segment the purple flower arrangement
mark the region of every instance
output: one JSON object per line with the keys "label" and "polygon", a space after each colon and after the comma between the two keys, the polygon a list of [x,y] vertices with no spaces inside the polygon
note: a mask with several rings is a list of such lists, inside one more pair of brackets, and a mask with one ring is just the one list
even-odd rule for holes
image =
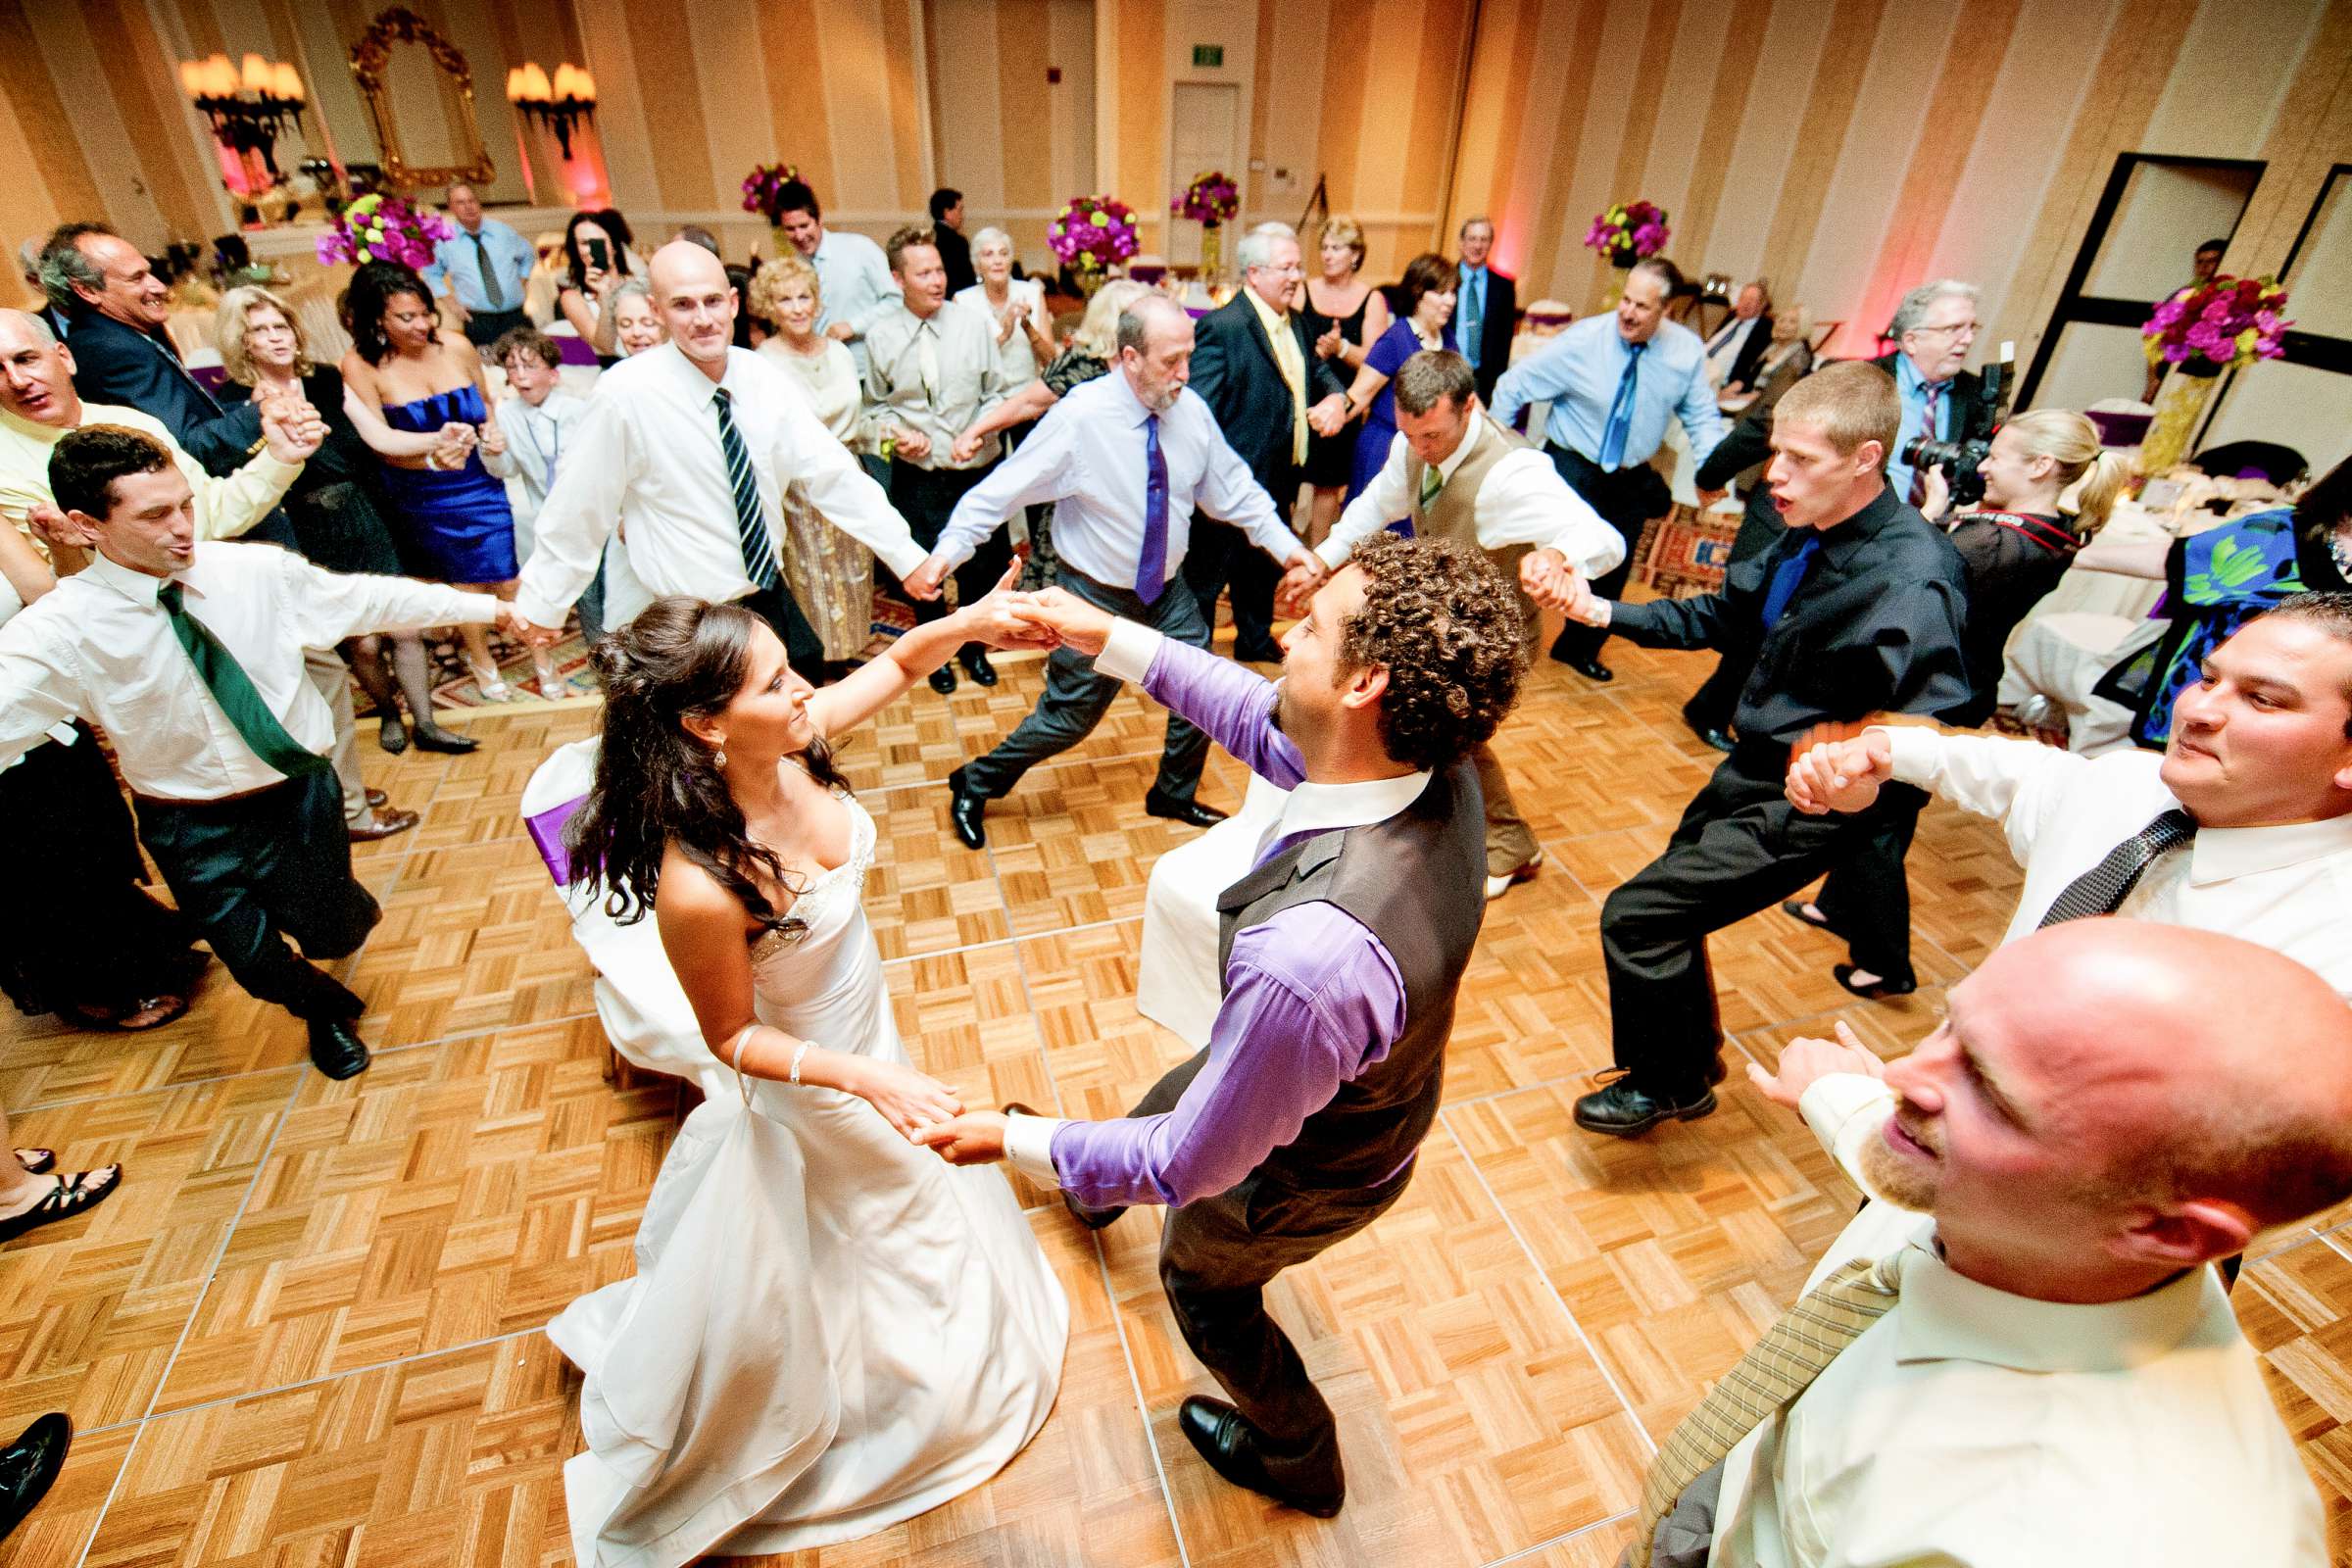
{"label": "purple flower arrangement", "polygon": [[1238,186],[1222,172],[1210,171],[1199,173],[1179,196],[1171,201],[1171,212],[1178,217],[1199,221],[1208,228],[1214,228],[1236,217],[1239,210]]}
{"label": "purple flower arrangement", "polygon": [[1608,255],[1615,265],[1626,266],[1661,252],[1670,236],[1667,213],[1646,199],[1616,205],[1595,217],[1583,243],[1587,248]]}
{"label": "purple flower arrangement", "polygon": [[1049,226],[1049,245],[1063,264],[1080,272],[1105,272],[1111,265],[1135,256],[1139,251],[1138,232],[1133,210],[1107,195],[1073,197]]}
{"label": "purple flower arrangement", "polygon": [[2270,277],[2240,278],[2219,274],[2207,282],[2184,287],[2157,305],[2142,330],[2144,351],[2151,365],[2162,363],[2180,367],[2190,375],[2207,375],[2282,356],[2282,332],[2293,323],[2282,317],[2288,294]]}
{"label": "purple flower arrangement", "polygon": [[316,254],[320,265],[361,264],[378,260],[396,262],[420,270],[432,262],[436,243],[454,235],[454,226],[442,215],[416,207],[400,197],[377,193],[362,196],[345,207],[336,219],[336,228],[317,239]]}
{"label": "purple flower arrangement", "polygon": [[799,180],[800,174],[796,165],[785,164],[765,164],[757,166],[742,183],[743,196],[742,207],[745,211],[761,215],[772,227],[780,222],[782,190],[786,183]]}

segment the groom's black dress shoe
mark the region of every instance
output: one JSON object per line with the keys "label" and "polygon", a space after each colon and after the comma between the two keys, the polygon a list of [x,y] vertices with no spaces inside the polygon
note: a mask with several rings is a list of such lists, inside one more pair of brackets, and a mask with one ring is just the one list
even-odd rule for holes
{"label": "groom's black dress shoe", "polygon": [[1234,1406],[1224,1401],[1194,1395],[1181,1401],[1178,1427],[1212,1469],[1230,1483],[1258,1493],[1284,1505],[1318,1518],[1331,1518],[1341,1511],[1345,1494],[1344,1479],[1337,1475],[1307,1474],[1327,1468],[1264,1452],[1259,1434]]}
{"label": "groom's black dress shoe", "polygon": [[1173,820],[1196,827],[1206,828],[1226,819],[1229,813],[1192,801],[1178,801],[1153,789],[1147,793],[1144,806],[1148,815]]}
{"label": "groom's black dress shoe", "polygon": [[985,652],[958,655],[958,661],[966,674],[974,683],[983,687],[993,687],[999,683],[999,677]]}
{"label": "groom's black dress shoe", "polygon": [[[1574,1105],[1574,1121],[1588,1131],[1625,1138],[1640,1137],[1660,1121],[1671,1119],[1693,1120],[1713,1112],[1718,1102],[1711,1088],[1700,1086],[1694,1091],[1672,1096],[1642,1087],[1630,1075],[1617,1077],[1598,1090],[1580,1098]],[[1725,1070],[1719,1056],[1708,1076],[1712,1082],[1721,1082]]]}
{"label": "groom's black dress shoe", "polygon": [[943,695],[953,694],[956,690],[957,680],[954,670],[949,664],[943,664],[930,674],[927,681],[933,690]]}
{"label": "groom's black dress shoe", "polygon": [[346,1080],[368,1068],[369,1060],[368,1049],[357,1034],[350,1020],[313,1020],[308,1024],[310,1053],[315,1065],[329,1079]]}
{"label": "groom's black dress shoe", "polygon": [[968,849],[976,851],[983,849],[986,843],[984,813],[990,796],[966,788],[966,769],[959,766],[951,773],[947,781],[951,790],[951,822],[959,841]]}
{"label": "groom's black dress shoe", "polygon": [[43,1497],[61,1471],[71,1443],[73,1428],[66,1414],[53,1412],[36,1418],[12,1445],[0,1450],[0,1540],[13,1531]]}

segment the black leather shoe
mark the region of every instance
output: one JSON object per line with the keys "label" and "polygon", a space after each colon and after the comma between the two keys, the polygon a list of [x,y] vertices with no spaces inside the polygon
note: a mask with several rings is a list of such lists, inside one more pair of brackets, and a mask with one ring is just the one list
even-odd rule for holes
{"label": "black leather shoe", "polygon": [[1229,813],[1198,803],[1179,801],[1163,795],[1155,789],[1147,793],[1145,808],[1148,815],[1173,820],[1193,826],[1204,828],[1226,819]]}
{"label": "black leather shoe", "polygon": [[74,1432],[68,1415],[54,1412],[37,1417],[6,1449],[0,1449],[0,1538],[5,1538],[39,1502],[61,1472]]}
{"label": "black leather shoe", "polygon": [[1682,716],[1685,723],[1704,744],[1717,751],[1728,754],[1733,750],[1735,742],[1729,732],[1721,727],[1706,723],[1693,716],[1690,709],[1686,706],[1682,710]]}
{"label": "black leather shoe", "polygon": [[473,738],[430,724],[420,722],[416,728],[415,745],[421,752],[451,755],[465,755],[476,750],[480,743]]}
{"label": "black leather shoe", "polygon": [[977,685],[984,687],[995,687],[999,682],[999,676],[984,652],[958,656],[958,661],[968,677]]}
{"label": "black leather shoe", "polygon": [[368,1050],[357,1033],[353,1021],[331,1020],[314,1020],[308,1025],[310,1053],[315,1065],[327,1077],[334,1080],[346,1080],[366,1070],[370,1060]]}
{"label": "black leather shoe", "polygon": [[1064,1207],[1071,1216],[1088,1229],[1098,1231],[1107,1228],[1126,1212],[1125,1206],[1095,1208],[1086,1206],[1064,1190],[1059,1195]]}
{"label": "black leather shoe", "polygon": [[1345,1494],[1344,1478],[1337,1475],[1310,1477],[1302,1473],[1308,1466],[1264,1453],[1257,1432],[1235,1407],[1224,1401],[1194,1395],[1181,1401],[1178,1427],[1202,1458],[1225,1480],[1314,1517],[1331,1518],[1341,1511]]}
{"label": "black leather shoe", "polygon": [[1281,663],[1283,660],[1283,654],[1279,644],[1270,641],[1260,644],[1252,644],[1246,647],[1238,643],[1234,656],[1238,662]]}
{"label": "black leather shoe", "polygon": [[967,849],[978,851],[986,845],[984,814],[989,796],[966,788],[966,768],[958,767],[950,774],[948,784],[951,790],[951,822],[957,838]]}
{"label": "black leather shoe", "polygon": [[1587,678],[1597,683],[1606,683],[1614,680],[1614,671],[1595,659],[1564,659],[1555,652],[1551,657]]}
{"label": "black leather shoe", "polygon": [[928,678],[928,682],[933,690],[943,695],[953,694],[956,690],[957,681],[954,669],[948,664],[942,664],[939,668],[935,669]]}
{"label": "black leather shoe", "polygon": [[1714,1112],[1717,1102],[1712,1089],[1702,1088],[1693,1095],[1678,1100],[1657,1095],[1637,1085],[1631,1076],[1619,1076],[1596,1091],[1579,1098],[1574,1106],[1574,1121],[1587,1131],[1625,1138],[1638,1138],[1665,1119],[1691,1120]]}
{"label": "black leather shoe", "polygon": [[1853,994],[1866,1000],[1879,1001],[1914,993],[1918,987],[1915,976],[1887,977],[1867,985],[1857,984],[1853,977],[1857,971],[1857,966],[1846,963],[1833,965],[1833,975],[1839,985]]}

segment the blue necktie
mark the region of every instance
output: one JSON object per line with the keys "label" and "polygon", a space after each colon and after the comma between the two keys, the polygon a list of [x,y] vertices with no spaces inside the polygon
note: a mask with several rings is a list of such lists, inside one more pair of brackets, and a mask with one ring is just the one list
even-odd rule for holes
{"label": "blue necktie", "polygon": [[1478,367],[1480,341],[1483,335],[1483,293],[1484,270],[1466,270],[1463,276],[1459,338],[1462,353],[1475,370]]}
{"label": "blue necktie", "polygon": [[1144,528],[1135,583],[1136,592],[1146,605],[1153,604],[1164,590],[1168,525],[1169,492],[1168,470],[1159,436],[1159,417],[1155,413],[1147,416],[1147,475]]}
{"label": "blue necktie", "polygon": [[758,590],[776,586],[780,576],[775,546],[764,524],[756,479],[747,449],[731,416],[731,394],[723,386],[714,392],[718,432],[738,523],[739,541],[748,575]]}
{"label": "blue necktie", "polygon": [[1809,534],[1776,569],[1767,590],[1761,616],[1763,631],[1770,633],[1782,618],[1797,591],[1820,545],[1820,535],[1815,532]]}
{"label": "blue necktie", "polygon": [[1647,343],[1628,344],[1629,360],[1612,403],[1601,445],[1598,464],[1603,470],[1615,470],[1623,461],[1631,423],[1641,359]]}

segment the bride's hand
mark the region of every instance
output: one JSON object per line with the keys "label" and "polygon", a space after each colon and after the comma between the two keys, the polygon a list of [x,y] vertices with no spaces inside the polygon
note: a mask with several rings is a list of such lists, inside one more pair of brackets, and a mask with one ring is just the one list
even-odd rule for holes
{"label": "bride's hand", "polygon": [[915,1129],[954,1118],[962,1111],[961,1102],[947,1086],[913,1068],[884,1061],[866,1060],[851,1092],[872,1104],[903,1136],[914,1141]]}
{"label": "bride's hand", "polygon": [[995,649],[1052,649],[1059,645],[1058,633],[1036,616],[1034,596],[1017,591],[1016,586],[1025,562],[1016,557],[996,588],[984,598],[958,612],[964,621],[965,640],[982,642]]}
{"label": "bride's hand", "polygon": [[961,1165],[989,1162],[1004,1157],[1004,1141],[1009,1119],[1002,1112],[977,1111],[916,1131],[912,1141],[932,1149],[952,1164]]}

